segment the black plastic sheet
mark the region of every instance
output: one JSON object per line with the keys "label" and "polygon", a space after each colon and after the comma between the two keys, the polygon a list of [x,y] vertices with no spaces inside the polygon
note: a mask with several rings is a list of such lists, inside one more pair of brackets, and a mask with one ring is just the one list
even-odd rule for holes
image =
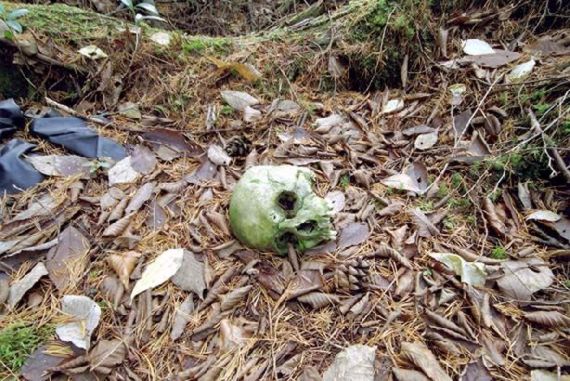
{"label": "black plastic sheet", "polygon": [[19,192],[23,189],[29,188],[42,181],[45,177],[40,173],[30,164],[22,159],[22,155],[31,150],[36,146],[18,139],[12,139],[0,149],[0,195],[6,193],[10,194]]}
{"label": "black plastic sheet", "polygon": [[12,135],[17,130],[23,128],[25,121],[24,116],[19,106],[15,103],[13,99],[7,99],[9,100],[0,101],[0,139],[2,139]]}
{"label": "black plastic sheet", "polygon": [[33,121],[31,127],[31,132],[55,144],[60,145],[72,152],[85,157],[92,158],[100,158],[109,157],[115,160],[120,160],[127,156],[125,148],[112,140],[98,135],[95,131],[88,127],[85,121],[79,118],[73,117],[44,117]]}

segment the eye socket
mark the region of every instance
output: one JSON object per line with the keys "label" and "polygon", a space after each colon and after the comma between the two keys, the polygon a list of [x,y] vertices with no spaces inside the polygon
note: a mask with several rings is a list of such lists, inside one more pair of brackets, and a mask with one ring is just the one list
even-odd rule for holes
{"label": "eye socket", "polygon": [[294,217],[296,211],[297,197],[295,193],[288,191],[284,191],[279,195],[277,199],[277,203],[285,212],[288,218]]}
{"label": "eye socket", "polygon": [[309,220],[309,221],[304,222],[297,226],[298,231],[306,233],[310,233],[314,231],[315,230],[317,226],[317,222],[313,220]]}

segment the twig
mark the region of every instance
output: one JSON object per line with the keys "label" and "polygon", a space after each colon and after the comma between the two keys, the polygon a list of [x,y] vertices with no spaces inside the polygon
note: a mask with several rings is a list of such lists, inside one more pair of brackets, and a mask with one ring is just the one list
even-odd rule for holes
{"label": "twig", "polygon": [[105,126],[109,126],[111,123],[106,122],[102,120],[92,117],[84,115],[74,110],[69,107],[59,103],[53,100],[48,97],[45,97],[45,100],[48,105],[56,108],[64,112],[77,117],[87,120],[99,125]]}

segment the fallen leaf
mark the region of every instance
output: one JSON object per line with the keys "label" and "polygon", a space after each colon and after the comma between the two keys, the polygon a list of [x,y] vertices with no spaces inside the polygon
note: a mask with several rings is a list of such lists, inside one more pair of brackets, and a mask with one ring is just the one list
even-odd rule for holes
{"label": "fallen leaf", "polygon": [[151,182],[142,185],[131,199],[125,210],[125,214],[130,214],[138,211],[144,204],[147,201],[151,198],[154,193],[155,188],[157,183]]}
{"label": "fallen leaf", "polygon": [[57,356],[49,354],[48,351],[54,347],[53,343],[41,345],[26,359],[26,361],[20,370],[21,375],[28,381],[41,381],[50,379],[50,369],[58,366],[67,360],[73,353],[67,344],[57,342],[57,346],[63,349],[68,349],[71,355],[65,356],[59,355]]}
{"label": "fallen leaf", "polygon": [[342,191],[333,191],[328,193],[325,197],[325,199],[331,208],[331,212],[333,216],[335,215],[344,209],[346,201],[346,197]]}
{"label": "fallen leaf", "polygon": [[438,135],[437,131],[435,131],[430,133],[418,135],[415,140],[414,143],[414,147],[417,149],[421,150],[425,150],[431,148],[437,143],[438,139]]}
{"label": "fallen leaf", "polygon": [[478,359],[478,360],[470,363],[465,367],[459,380],[460,381],[493,381],[493,378],[481,360],[482,359]]}
{"label": "fallen leaf", "polygon": [[439,229],[435,226],[423,212],[420,209],[416,208],[411,210],[412,215],[414,222],[418,228],[418,235],[422,237],[428,238],[439,235],[440,233]]}
{"label": "fallen leaf", "polygon": [[177,131],[161,128],[155,128],[153,129],[147,130],[142,134],[142,138],[146,141],[156,144],[164,145],[178,153],[182,153],[186,156],[191,157],[196,157],[203,154],[203,149],[196,145],[189,144],[182,133]]}
{"label": "fallen leaf", "polygon": [[467,56],[462,58],[457,61],[459,63],[471,63],[480,66],[494,69],[505,65],[518,59],[522,56],[520,53],[498,49],[494,49],[495,53],[491,54],[487,54],[475,55]]}
{"label": "fallen leaf", "polygon": [[225,72],[234,72],[238,73],[241,77],[250,82],[254,82],[262,78],[262,74],[252,65],[248,63],[241,63],[232,61],[228,62],[223,61],[212,56],[209,56],[208,59],[217,66],[217,68]]}
{"label": "fallen leaf", "polygon": [[486,42],[479,39],[468,39],[462,42],[462,48],[464,53],[470,55],[479,55],[494,54],[495,50]]}
{"label": "fallen leaf", "polygon": [[497,283],[502,292],[509,297],[519,300],[529,300],[534,293],[551,286],[554,281],[554,275],[546,262],[538,258],[532,258],[525,261],[506,261],[501,264],[504,274],[501,278],[497,279]]}
{"label": "fallen leaf", "polygon": [[252,336],[254,327],[257,324],[252,324],[243,318],[233,319],[235,320],[226,319],[220,320],[220,342],[221,340],[220,350],[225,353],[238,349],[246,344],[248,339]]}
{"label": "fallen leaf", "polygon": [[557,373],[539,369],[535,369],[531,371],[531,381],[570,381],[570,375],[562,375],[559,377]]}
{"label": "fallen leaf", "polygon": [[430,378],[435,381],[452,381],[451,377],[448,376],[441,367],[437,359],[425,344],[418,342],[414,343],[408,342],[403,342],[401,345],[401,353],[408,358]]}
{"label": "fallen leaf", "polygon": [[132,161],[131,156],[129,156],[117,162],[114,166],[109,169],[108,174],[109,186],[114,186],[112,185],[119,184],[132,183],[137,181],[141,177],[141,173],[138,172],[132,167],[131,162]]}
{"label": "fallen leaf", "polygon": [[162,46],[168,46],[170,43],[171,38],[169,33],[168,32],[160,31],[161,32],[156,32],[152,34],[149,38],[154,42]]}
{"label": "fallen leaf", "polygon": [[72,155],[49,155],[47,156],[29,156],[25,159],[37,170],[41,173],[48,176],[57,176],[61,177],[74,176],[78,175],[82,179],[89,179],[91,171],[92,165],[91,161],[83,157]]}
{"label": "fallen leaf", "polygon": [[502,236],[506,235],[507,229],[503,220],[499,214],[498,214],[495,206],[489,197],[484,197],[482,201],[482,205],[485,216],[491,226],[495,231],[497,233]]}
{"label": "fallen leaf", "polygon": [[429,379],[422,373],[418,371],[399,368],[394,367],[392,370],[397,381],[429,381]]}
{"label": "fallen leaf", "polygon": [[119,105],[118,106],[118,113],[123,116],[127,118],[138,120],[142,119],[142,115],[140,111],[139,107],[136,103],[130,102],[126,102]]}
{"label": "fallen leaf", "polygon": [[506,75],[505,79],[508,83],[517,82],[523,80],[530,75],[536,63],[535,59],[532,59],[516,66]]}
{"label": "fallen leaf", "polygon": [[13,309],[29,289],[30,290],[37,282],[38,282],[40,278],[48,274],[48,272],[43,262],[39,262],[31,271],[22,278],[12,284],[9,290],[8,306]]}
{"label": "fallen leaf", "polygon": [[231,157],[227,154],[223,148],[219,146],[214,144],[208,148],[207,155],[209,160],[216,165],[224,166],[228,166],[231,162]]}
{"label": "fallen leaf", "polygon": [[113,254],[109,255],[106,259],[109,264],[114,271],[118,275],[119,279],[127,290],[129,286],[129,278],[142,254],[134,251],[129,251],[121,254]]}
{"label": "fallen leaf", "polygon": [[461,257],[455,254],[447,253],[430,253],[429,256],[444,264],[457,275],[461,277],[461,282],[474,286],[483,286],[485,283],[487,275],[485,266],[483,263],[471,262],[466,261]]}
{"label": "fallen leaf", "polygon": [[155,258],[154,261],[147,265],[140,278],[135,285],[130,296],[131,300],[139,294],[149,289],[151,289],[167,281],[175,275],[182,265],[185,249],[170,249],[165,251]]}
{"label": "fallen leaf", "polygon": [[124,342],[117,339],[111,340],[100,340],[88,355],[89,367],[91,371],[103,374],[110,374],[113,368],[120,364],[124,361],[127,354],[127,348]]}
{"label": "fallen leaf", "polygon": [[205,263],[197,259],[194,253],[181,249],[177,249],[183,252],[181,265],[175,274],[172,278],[172,282],[183,290],[193,292],[202,300],[204,300],[204,292],[207,287],[205,270],[206,270]]}
{"label": "fallen leaf", "polygon": [[324,293],[320,292],[311,292],[304,295],[298,297],[297,300],[303,303],[308,304],[315,309],[319,309],[329,305],[334,305],[339,304],[340,300],[337,295]]}
{"label": "fallen leaf", "polygon": [[374,362],[375,364],[376,351],[375,347],[357,344],[348,347],[336,355],[334,361],[328,368],[323,375],[323,381],[373,381],[375,373]]}
{"label": "fallen leaf", "polygon": [[92,60],[96,60],[104,58],[107,58],[108,56],[105,52],[98,47],[94,45],[90,45],[82,48],[78,51],[80,54]]}
{"label": "fallen leaf", "polygon": [[358,245],[366,241],[369,237],[370,233],[368,225],[364,223],[352,223],[347,226],[341,230],[338,241],[338,248],[342,250],[348,247]]}
{"label": "fallen leaf", "polygon": [[261,119],[262,115],[261,111],[260,111],[249,106],[248,106],[244,109],[243,114],[243,120],[248,123],[252,123]]}
{"label": "fallen leaf", "polygon": [[382,110],[382,114],[389,114],[394,113],[400,111],[404,108],[404,101],[401,99],[391,99],[393,100],[389,100],[383,107]]}
{"label": "fallen leaf", "polygon": [[555,222],[561,220],[561,216],[556,213],[552,212],[548,210],[538,210],[534,212],[533,212],[526,217],[525,220],[544,221],[551,222]]}
{"label": "fallen leaf", "polygon": [[27,209],[15,215],[11,222],[18,221],[23,221],[27,220],[31,218],[52,215],[55,208],[60,204],[49,194],[43,194],[30,204]]}
{"label": "fallen leaf", "polygon": [[221,92],[221,95],[224,101],[230,106],[236,110],[243,112],[246,108],[246,107],[255,105],[260,104],[258,100],[252,96],[244,92],[236,91],[226,90]]}
{"label": "fallen leaf", "polygon": [[76,346],[83,349],[89,349],[90,345],[90,338],[92,333],[99,324],[101,313],[101,309],[98,304],[86,296],[76,295],[64,295],[62,302],[62,312],[71,318],[70,322],[59,324],[56,328],[56,333],[61,340],[71,342]]}
{"label": "fallen leaf", "polygon": [[229,293],[225,294],[220,297],[220,307],[221,311],[226,311],[232,309],[243,300],[244,300],[252,288],[252,285],[249,285],[242,287],[231,290]]}
{"label": "fallen leaf", "polygon": [[146,147],[142,145],[137,145],[134,149],[130,157],[130,165],[135,171],[144,175],[148,175],[153,172],[157,164],[157,160],[155,156],[151,150]]}
{"label": "fallen leaf", "polygon": [[75,285],[80,281],[80,276],[84,271],[87,264],[87,254],[90,248],[89,240],[82,235],[80,231],[70,225],[58,236],[57,246],[51,248],[47,254],[45,264],[51,280],[58,290],[62,291]]}
{"label": "fallen leaf", "polygon": [[186,298],[175,311],[173,323],[170,336],[173,341],[177,340],[182,335],[187,324],[191,319],[191,315],[194,310],[193,296],[190,293]]}
{"label": "fallen leaf", "polygon": [[536,323],[544,327],[551,328],[559,329],[566,328],[570,327],[570,317],[558,311],[537,311],[533,312],[524,313],[524,317],[531,322]]}

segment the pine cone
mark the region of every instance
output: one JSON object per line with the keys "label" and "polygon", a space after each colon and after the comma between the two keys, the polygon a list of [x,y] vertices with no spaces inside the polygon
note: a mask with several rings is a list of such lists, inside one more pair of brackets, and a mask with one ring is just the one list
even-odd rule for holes
{"label": "pine cone", "polygon": [[228,155],[232,157],[243,157],[248,155],[251,150],[251,142],[246,137],[242,136],[233,136],[227,143],[225,150]]}
{"label": "pine cone", "polygon": [[366,260],[359,258],[346,261],[346,262],[337,266],[334,276],[336,287],[339,289],[350,291],[357,291],[366,287],[369,268],[370,268],[370,264]]}

